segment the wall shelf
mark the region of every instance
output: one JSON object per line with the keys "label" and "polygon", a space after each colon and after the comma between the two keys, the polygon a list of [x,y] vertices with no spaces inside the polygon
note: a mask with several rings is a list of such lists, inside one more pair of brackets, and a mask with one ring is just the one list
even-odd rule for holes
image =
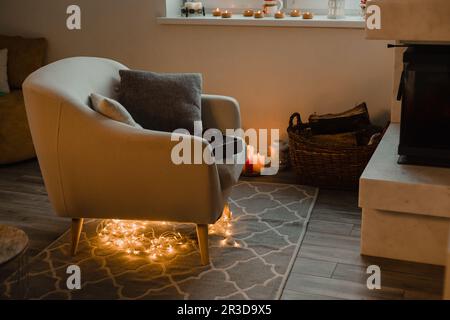
{"label": "wall shelf", "polygon": [[301,18],[297,18],[287,17],[283,19],[276,19],[271,17],[267,17],[262,19],[256,19],[252,17],[248,18],[238,15],[226,19],[219,17],[213,17],[210,13],[204,17],[200,16],[191,17],[187,18],[178,16],[172,17],[157,17],[157,23],[165,25],[172,25],[225,26],[244,26],[267,27],[293,27],[316,28],[340,28],[361,29],[365,29],[365,22],[361,16],[348,16],[343,19],[330,19],[323,15],[317,15],[311,20],[305,20]]}

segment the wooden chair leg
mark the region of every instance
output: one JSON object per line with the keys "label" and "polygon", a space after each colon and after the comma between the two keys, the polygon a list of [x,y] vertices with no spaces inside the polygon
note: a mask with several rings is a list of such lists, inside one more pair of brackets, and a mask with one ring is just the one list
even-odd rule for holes
{"label": "wooden chair leg", "polygon": [[72,256],[75,256],[77,251],[79,241],[84,219],[81,218],[77,219],[73,218],[75,219],[72,219],[71,231],[72,239],[72,243],[71,252]]}
{"label": "wooden chair leg", "polygon": [[231,220],[232,218],[232,213],[229,207],[229,205],[227,202],[224,207],[223,213],[224,217],[228,220]]}
{"label": "wooden chair leg", "polygon": [[208,265],[209,263],[209,255],[208,234],[208,225],[206,224],[198,224],[196,228],[197,230],[197,234],[200,251],[202,265]]}

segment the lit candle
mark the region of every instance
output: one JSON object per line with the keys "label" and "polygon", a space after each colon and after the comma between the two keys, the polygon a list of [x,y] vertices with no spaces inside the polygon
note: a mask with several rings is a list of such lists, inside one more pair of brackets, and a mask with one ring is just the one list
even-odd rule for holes
{"label": "lit candle", "polygon": [[280,11],[279,10],[276,14],[275,12],[275,18],[278,19],[283,19],[285,17],[284,12]]}
{"label": "lit candle", "polygon": [[250,145],[248,145],[247,148],[247,152],[248,156],[251,155],[249,156],[253,156],[254,152],[254,147]]}
{"label": "lit candle", "polygon": [[253,17],[254,13],[254,11],[250,9],[248,9],[244,11],[243,14],[244,17]]}
{"label": "lit candle", "polygon": [[266,157],[262,155],[259,156],[260,170],[261,170],[265,167]]}
{"label": "lit candle", "polygon": [[220,9],[218,8],[217,8],[213,10],[212,13],[213,16],[218,17],[222,15],[222,13]]}
{"label": "lit candle", "polygon": [[254,151],[254,147],[250,145],[248,145],[247,148],[246,160],[244,168],[244,173],[252,173],[253,171],[253,164],[251,163],[252,161]]}
{"label": "lit candle", "polygon": [[225,10],[222,14],[222,18],[230,18],[232,17],[232,13],[231,11]]}
{"label": "lit candle", "polygon": [[293,9],[290,13],[290,16],[293,17],[300,17],[301,15],[301,11],[297,9]]}
{"label": "lit candle", "polygon": [[264,14],[261,10],[257,10],[259,11],[256,11],[254,17],[257,18],[264,18]]}
{"label": "lit candle", "polygon": [[254,155],[253,154],[252,160],[253,168],[253,172],[256,173],[260,173],[261,169],[261,167],[258,154]]}
{"label": "lit candle", "polygon": [[314,16],[312,12],[304,12],[303,15],[303,19],[313,19]]}

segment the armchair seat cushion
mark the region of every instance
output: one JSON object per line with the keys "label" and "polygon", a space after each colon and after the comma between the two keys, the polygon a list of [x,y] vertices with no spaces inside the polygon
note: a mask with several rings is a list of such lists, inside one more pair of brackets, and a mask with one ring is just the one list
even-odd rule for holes
{"label": "armchair seat cushion", "polygon": [[128,111],[137,123],[146,129],[158,131],[172,132],[177,129],[184,128],[194,135],[194,121],[201,121],[201,105],[202,79],[200,74],[160,74],[151,72],[127,70],[120,70],[121,81],[119,93],[119,101]]}

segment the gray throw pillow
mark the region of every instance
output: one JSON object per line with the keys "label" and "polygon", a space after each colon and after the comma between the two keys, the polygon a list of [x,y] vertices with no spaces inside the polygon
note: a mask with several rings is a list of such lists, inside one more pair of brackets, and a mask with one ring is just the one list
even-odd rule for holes
{"label": "gray throw pillow", "polygon": [[134,127],[142,129],[142,127],[137,123],[134,120],[127,110],[118,102],[112,99],[103,96],[99,94],[91,93],[90,97],[92,108],[96,111],[109,118],[126,124]]}
{"label": "gray throw pillow", "polygon": [[145,128],[150,130],[170,132],[181,128],[186,129],[192,134],[194,134],[194,121],[201,121],[201,106],[202,78],[200,74],[162,74],[142,71],[124,70],[120,70],[121,82],[119,92],[119,102],[126,108],[133,118]]}

